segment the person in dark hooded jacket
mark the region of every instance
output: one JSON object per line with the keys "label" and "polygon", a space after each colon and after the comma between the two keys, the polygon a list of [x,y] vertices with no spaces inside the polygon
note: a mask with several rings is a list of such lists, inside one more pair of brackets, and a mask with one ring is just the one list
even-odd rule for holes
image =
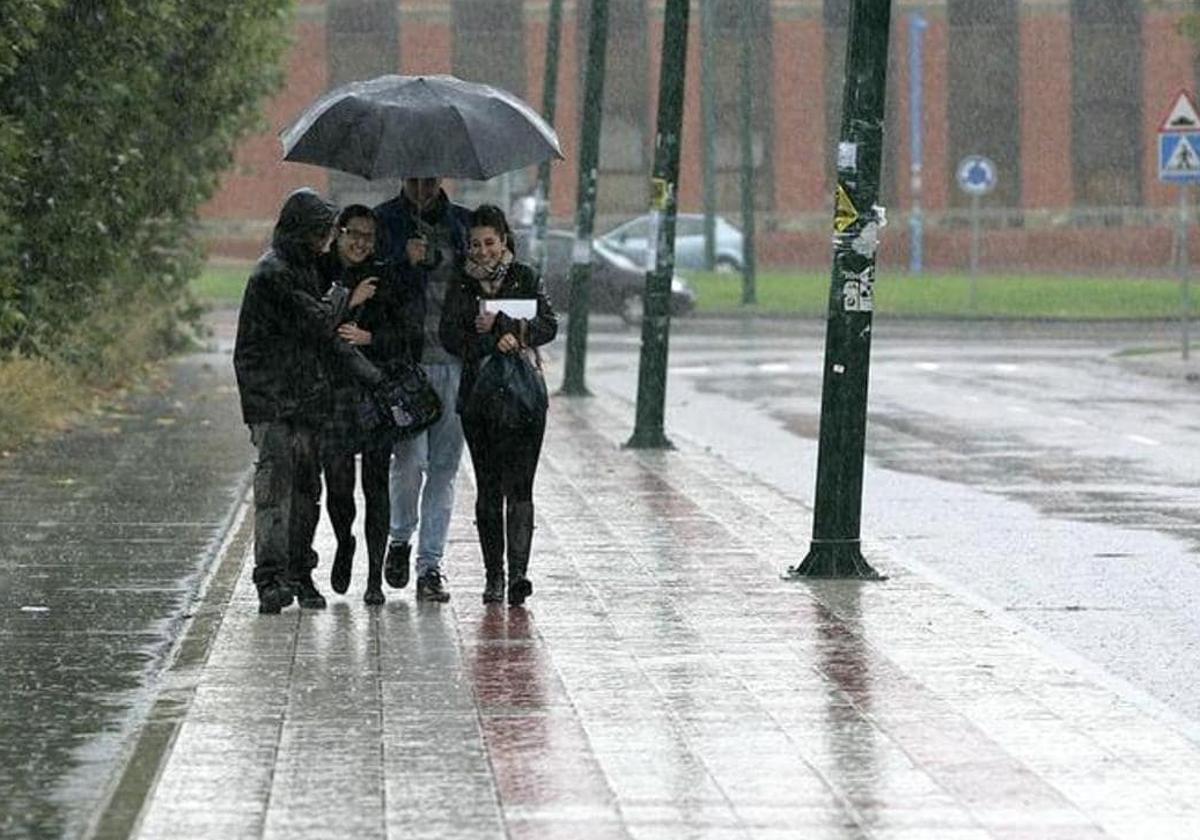
{"label": "person in dark hooded jacket", "polygon": [[330,411],[331,387],[327,368],[327,351],[348,308],[362,304],[374,294],[374,283],[363,282],[351,293],[340,286],[324,299],[316,262],[332,241],[335,208],[310,189],[299,189],[287,197],[274,229],[271,248],[259,259],[244,291],[234,352],[234,365],[244,422],[250,427],[251,439],[257,451],[254,481],[255,515],[255,566],[253,577],[259,596],[261,613],[277,613],[296,597],[304,608],[324,608],[325,601],[310,579],[317,557],[311,546],[318,518],[321,487],[318,445],[319,429]]}

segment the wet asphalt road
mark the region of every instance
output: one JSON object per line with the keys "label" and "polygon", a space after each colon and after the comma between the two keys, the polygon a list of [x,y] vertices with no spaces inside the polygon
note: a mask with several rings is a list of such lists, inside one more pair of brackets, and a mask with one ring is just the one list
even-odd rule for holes
{"label": "wet asphalt road", "polygon": [[[1084,328],[1061,324],[969,324],[878,321],[873,342],[862,531],[866,552],[884,569],[891,551],[1002,608],[1055,642],[1162,700],[1175,711],[1200,722],[1200,563],[1200,383],[1184,379],[1173,324],[1107,324]],[[739,324],[685,320],[675,322],[671,343],[667,433],[690,438],[811,505],[815,480],[824,323]],[[589,385],[635,399],[639,333],[599,332],[589,359]],[[1122,357],[1121,350],[1172,347],[1152,356]]]}

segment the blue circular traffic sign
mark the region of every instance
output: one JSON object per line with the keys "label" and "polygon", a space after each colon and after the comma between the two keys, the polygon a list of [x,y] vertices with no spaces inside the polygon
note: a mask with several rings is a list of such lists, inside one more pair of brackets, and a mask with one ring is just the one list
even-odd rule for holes
{"label": "blue circular traffic sign", "polygon": [[997,171],[995,163],[989,158],[979,155],[970,155],[963,158],[958,165],[956,176],[960,189],[970,195],[984,195],[991,192],[995,188],[997,181]]}

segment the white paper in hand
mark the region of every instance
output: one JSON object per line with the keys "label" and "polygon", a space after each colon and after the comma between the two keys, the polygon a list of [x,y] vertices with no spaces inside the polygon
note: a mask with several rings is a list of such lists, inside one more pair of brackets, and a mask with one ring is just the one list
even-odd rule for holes
{"label": "white paper in hand", "polygon": [[482,313],[503,313],[510,317],[529,320],[534,318],[537,313],[537,299],[522,299],[498,298],[496,299],[483,299],[480,303]]}

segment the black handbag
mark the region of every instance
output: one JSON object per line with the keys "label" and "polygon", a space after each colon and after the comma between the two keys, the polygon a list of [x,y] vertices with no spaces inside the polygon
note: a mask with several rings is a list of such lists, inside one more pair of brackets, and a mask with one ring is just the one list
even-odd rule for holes
{"label": "black handbag", "polygon": [[397,437],[402,439],[413,436],[435,424],[441,417],[443,409],[442,403],[420,364],[404,362],[396,362],[387,366],[383,373],[383,380],[372,389],[372,394],[384,416],[388,418],[394,427]]}

